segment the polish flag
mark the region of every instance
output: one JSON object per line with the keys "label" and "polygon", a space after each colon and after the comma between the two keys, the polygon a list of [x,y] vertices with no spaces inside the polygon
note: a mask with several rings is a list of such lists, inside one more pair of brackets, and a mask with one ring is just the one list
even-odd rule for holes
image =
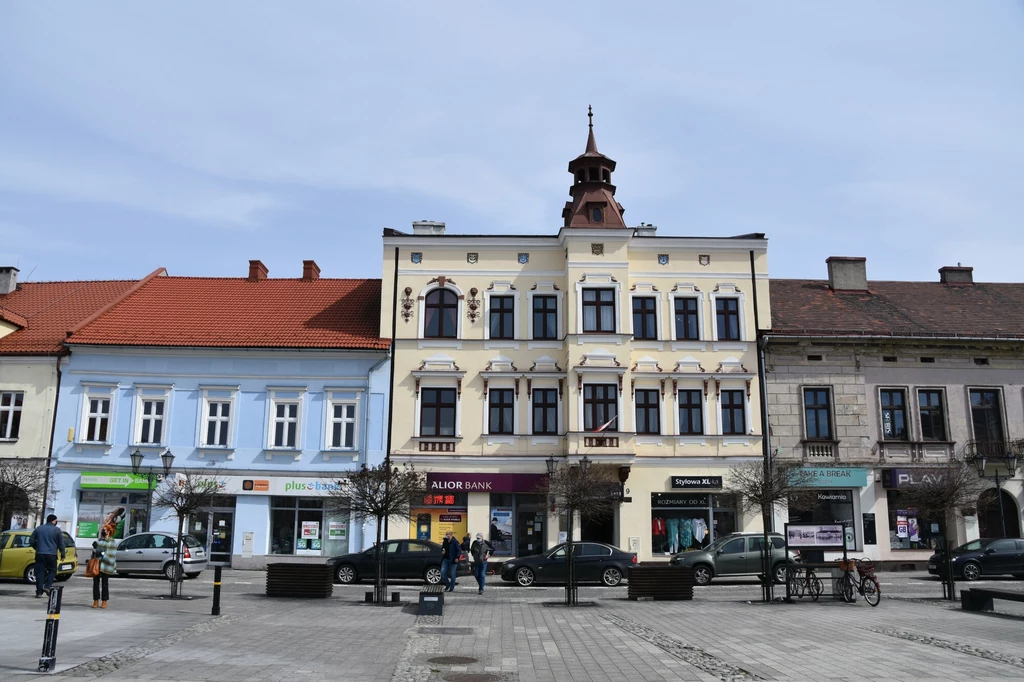
{"label": "polish flag", "polygon": [[594,432],[601,432],[608,428],[612,424],[617,420],[617,415],[612,417],[609,421],[597,428]]}

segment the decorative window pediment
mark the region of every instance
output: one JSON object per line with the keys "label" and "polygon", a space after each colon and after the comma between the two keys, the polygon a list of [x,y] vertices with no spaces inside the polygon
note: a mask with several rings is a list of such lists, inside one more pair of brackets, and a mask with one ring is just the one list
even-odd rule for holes
{"label": "decorative window pediment", "polygon": [[489,361],[483,371],[486,372],[517,372],[518,370],[512,361],[512,360],[502,355],[498,355],[498,356]]}
{"label": "decorative window pediment", "polygon": [[748,373],[748,370],[742,365],[741,361],[734,357],[728,357],[719,364],[715,371],[717,373]]}
{"label": "decorative window pediment", "polygon": [[461,372],[460,368],[455,364],[455,360],[446,354],[438,353],[423,360],[418,371],[421,372]]}
{"label": "decorative window pediment", "polygon": [[649,356],[645,356],[642,358],[638,359],[632,368],[632,371],[637,372],[661,372],[663,371],[655,359]]}
{"label": "decorative window pediment", "polygon": [[555,359],[546,355],[537,359],[531,367],[530,372],[562,372]]}
{"label": "decorative window pediment", "polygon": [[620,363],[616,359],[614,354],[604,349],[598,349],[589,353],[585,353],[580,361],[579,366],[585,366],[588,368],[616,368],[620,367]]}
{"label": "decorative window pediment", "polygon": [[688,355],[677,362],[674,372],[681,373],[704,373],[705,370],[698,360]]}

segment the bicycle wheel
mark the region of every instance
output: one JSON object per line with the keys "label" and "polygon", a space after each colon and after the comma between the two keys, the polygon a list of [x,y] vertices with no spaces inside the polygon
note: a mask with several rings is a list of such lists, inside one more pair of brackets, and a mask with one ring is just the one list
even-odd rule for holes
{"label": "bicycle wheel", "polygon": [[802,596],[801,591],[802,578],[798,572],[791,569],[789,573],[788,584],[788,588],[790,597],[798,597]]}
{"label": "bicycle wheel", "polygon": [[876,579],[872,577],[864,577],[861,582],[860,590],[866,600],[872,607],[877,606],[880,600],[880,587]]}
{"label": "bicycle wheel", "polygon": [[837,584],[837,590],[841,599],[847,603],[853,603],[855,599],[854,594],[855,586],[852,577],[849,573],[845,573],[839,580]]}
{"label": "bicycle wheel", "polygon": [[823,583],[815,574],[810,577],[810,592],[813,600],[816,602],[824,590],[824,586]]}

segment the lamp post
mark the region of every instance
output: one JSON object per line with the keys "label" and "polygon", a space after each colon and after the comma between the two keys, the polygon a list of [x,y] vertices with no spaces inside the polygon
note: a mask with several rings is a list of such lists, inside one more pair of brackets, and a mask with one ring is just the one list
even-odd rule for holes
{"label": "lamp post", "polygon": [[[1016,443],[1006,445],[1005,454],[1000,458],[1008,473],[1001,478],[999,471],[995,471],[993,477],[996,487],[996,493],[999,503],[1000,518],[1003,538],[1007,536],[1001,486],[1001,482],[1015,477],[1018,464],[1018,455],[1015,449]],[[985,473],[989,458],[985,455],[984,448],[979,448],[973,459],[979,477],[983,479],[990,478]]]}
{"label": "lamp post", "polygon": [[[155,476],[153,467],[147,467],[146,475],[147,479],[146,517],[145,528],[146,532],[150,530],[152,503],[152,499],[153,483]],[[139,449],[130,454],[132,470],[133,474],[138,475],[142,466],[144,455]],[[166,478],[169,474],[174,460],[174,456],[168,448],[161,456],[164,476]]]}

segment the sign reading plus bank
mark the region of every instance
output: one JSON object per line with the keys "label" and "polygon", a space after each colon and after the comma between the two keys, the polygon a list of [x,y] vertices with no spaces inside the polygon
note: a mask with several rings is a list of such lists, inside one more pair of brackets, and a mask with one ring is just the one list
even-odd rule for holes
{"label": "sign reading plus bank", "polygon": [[427,488],[429,492],[474,492],[517,493],[535,493],[544,491],[548,477],[544,474],[492,474],[433,472],[426,473]]}

